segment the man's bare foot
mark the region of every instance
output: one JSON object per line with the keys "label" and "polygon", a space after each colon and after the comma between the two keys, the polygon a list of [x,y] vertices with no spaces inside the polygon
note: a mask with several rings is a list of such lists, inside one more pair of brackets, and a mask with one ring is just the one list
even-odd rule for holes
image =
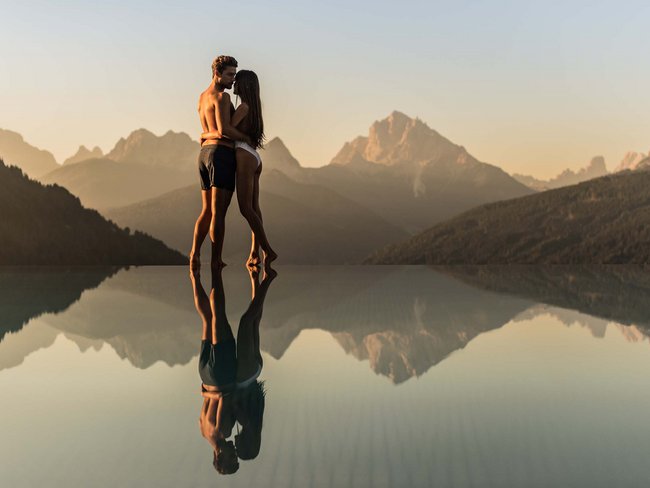
{"label": "man's bare foot", "polygon": [[214,269],[219,269],[224,267],[228,265],[227,264],[221,260],[212,260],[211,263],[211,267]]}
{"label": "man's bare foot", "polygon": [[194,270],[195,269],[199,269],[200,267],[200,254],[198,253],[190,253],[189,259],[190,261],[190,269]]}
{"label": "man's bare foot", "polygon": [[261,264],[261,260],[258,254],[256,253],[251,253],[246,263],[247,267],[257,267]]}

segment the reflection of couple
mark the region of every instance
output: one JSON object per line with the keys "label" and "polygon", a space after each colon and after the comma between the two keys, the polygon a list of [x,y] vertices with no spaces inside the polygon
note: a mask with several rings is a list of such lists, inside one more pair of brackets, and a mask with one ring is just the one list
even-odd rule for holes
{"label": "reflection of couple", "polygon": [[[198,110],[203,130],[198,164],[202,194],[202,210],[196,222],[190,260],[191,269],[200,267],[200,248],[208,232],[212,243],[212,267],[221,267],[225,265],[222,259],[226,213],[236,186],[240,211],[249,224],[252,231],[252,244],[247,266],[260,265],[259,247],[263,251],[264,265],[268,266],[277,256],[269,244],[263,225],[259,201],[259,180],[262,169],[262,162],[257,150],[262,147],[264,132],[258,76],[252,71],[244,70],[237,72],[237,61],[231,56],[219,56],[212,64],[212,83],[199,97]],[[242,99],[236,111],[226,90],[231,88],[235,84],[234,93]]]}
{"label": "reflection of couple", "polygon": [[[225,310],[225,293],[220,269],[215,271],[212,278],[212,289],[209,299],[202,286],[198,274],[190,273],[194,294],[196,308],[202,320],[202,335],[199,362],[199,373],[202,381],[201,393],[204,398],[199,421],[201,433],[214,449],[213,463],[216,470],[223,474],[235,473],[239,466],[238,459],[253,459],[258,455],[261,445],[261,432],[265,401],[263,383],[258,380],[262,367],[262,358],[260,350],[259,329],[265,298],[270,285],[276,275],[275,270],[265,268],[263,281],[259,282],[259,271],[254,267],[249,269],[252,288],[252,299],[248,308],[241,318],[235,341]],[[241,431],[235,436],[234,443],[228,440],[236,423],[241,424]]]}

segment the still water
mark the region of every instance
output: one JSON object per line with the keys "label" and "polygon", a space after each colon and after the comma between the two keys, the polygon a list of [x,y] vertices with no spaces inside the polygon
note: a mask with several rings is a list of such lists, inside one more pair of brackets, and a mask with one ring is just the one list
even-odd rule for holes
{"label": "still water", "polygon": [[[0,396],[2,403],[0,454],[0,485],[8,487],[200,487],[207,486],[338,487],[521,487],[532,486],[595,487],[650,486],[650,422],[650,270],[626,267],[577,268],[277,267],[278,277],[265,283],[234,265],[224,271],[216,292],[208,269],[194,288],[185,267],[95,268],[78,269],[0,268]],[[233,474],[220,475],[213,465],[213,448],[199,430],[203,402],[198,367],[203,321],[196,305],[206,304],[215,313],[224,311],[236,339],[242,327],[258,327],[263,368],[258,380],[266,391],[254,444]],[[232,428],[231,447],[244,448],[232,440],[244,427],[239,421]]]}

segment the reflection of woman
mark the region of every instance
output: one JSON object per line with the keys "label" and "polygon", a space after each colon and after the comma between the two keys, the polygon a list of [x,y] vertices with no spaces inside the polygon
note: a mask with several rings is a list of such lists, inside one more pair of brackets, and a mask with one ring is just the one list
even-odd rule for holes
{"label": "reflection of woman", "polygon": [[[214,450],[213,466],[222,474],[235,473],[239,467],[238,459],[254,459],[260,451],[262,423],[265,403],[265,393],[263,383],[258,380],[262,367],[259,336],[259,329],[264,301],[271,282],[277,275],[273,269],[265,268],[263,281],[259,283],[259,272],[257,268],[249,268],[252,288],[252,301],[240,321],[236,345],[225,312],[225,296],[220,268],[213,270],[212,291],[209,299],[203,289],[198,274],[191,274],[195,304],[203,323],[199,371],[201,377],[203,402],[199,422],[201,432]],[[232,433],[236,421],[241,425],[241,430],[235,437],[234,443],[228,440]]]}
{"label": "reflection of woman", "polygon": [[[267,266],[278,257],[269,244],[262,221],[262,215],[259,205],[259,181],[262,169],[262,161],[257,149],[261,148],[264,137],[264,129],[258,76],[252,71],[248,70],[241,70],[236,74],[234,92],[242,101],[233,115],[231,121],[231,125],[236,127],[250,139],[251,144],[237,141],[236,146],[236,185],[237,195],[240,211],[251,227],[252,233],[252,242],[250,255],[247,264],[251,266],[256,266],[261,263],[258,251],[260,247],[264,253],[264,265]],[[221,138],[219,131],[205,132],[201,135],[201,140]]]}
{"label": "reflection of woman", "polygon": [[259,453],[261,445],[261,436],[262,424],[265,402],[265,393],[263,383],[257,380],[261,372],[263,364],[260,348],[260,342],[259,329],[263,310],[263,306],[270,284],[276,276],[276,272],[269,268],[265,268],[265,276],[261,283],[257,282],[260,274],[256,268],[249,268],[252,291],[251,303],[241,318],[237,336],[237,388],[235,396],[235,415],[238,422],[242,427],[241,432],[235,436],[235,443],[238,457],[243,460],[254,459]]}

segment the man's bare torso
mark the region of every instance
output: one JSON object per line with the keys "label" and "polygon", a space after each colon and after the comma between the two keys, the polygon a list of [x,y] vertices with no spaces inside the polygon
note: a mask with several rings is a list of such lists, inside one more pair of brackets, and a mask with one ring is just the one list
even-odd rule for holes
{"label": "man's bare torso", "polygon": [[[217,116],[217,105],[223,93],[215,90],[211,87],[201,93],[199,99],[198,110],[203,132],[209,132],[218,131]],[[233,141],[224,137],[218,140],[205,140],[202,145],[217,144],[222,144],[230,147],[234,147]],[[234,106],[231,101],[230,107],[231,117],[235,110]]]}

